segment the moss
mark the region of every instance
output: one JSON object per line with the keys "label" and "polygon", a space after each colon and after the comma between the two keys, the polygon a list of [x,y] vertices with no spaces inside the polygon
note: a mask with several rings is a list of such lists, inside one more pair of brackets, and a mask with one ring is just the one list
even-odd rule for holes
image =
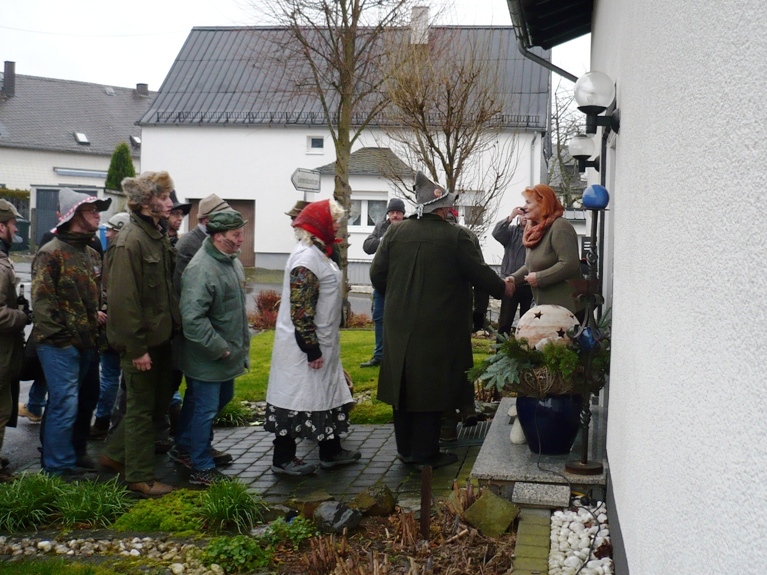
{"label": "moss", "polygon": [[177,534],[190,534],[199,532],[201,528],[201,519],[199,513],[203,492],[183,489],[173,492],[157,500],[143,500],[132,507],[130,511],[119,518],[114,524],[114,528],[119,531],[155,532],[159,531]]}

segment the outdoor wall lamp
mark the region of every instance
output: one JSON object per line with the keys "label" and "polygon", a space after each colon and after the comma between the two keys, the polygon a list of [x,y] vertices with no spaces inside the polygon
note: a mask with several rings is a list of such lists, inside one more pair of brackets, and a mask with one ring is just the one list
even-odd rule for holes
{"label": "outdoor wall lamp", "polygon": [[[598,71],[592,71],[584,74],[577,81],[574,88],[574,96],[579,110],[586,114],[586,134],[595,134],[598,126],[604,127],[611,131],[618,132],[620,123],[619,111],[615,105],[615,88],[613,80],[606,74]],[[604,116],[599,115],[608,110]]]}
{"label": "outdoor wall lamp", "polygon": [[600,171],[600,158],[598,157],[593,160],[588,160],[595,154],[595,146],[592,138],[583,134],[578,134],[572,138],[568,144],[568,148],[570,155],[578,161],[578,171],[582,173],[588,168],[593,168]]}

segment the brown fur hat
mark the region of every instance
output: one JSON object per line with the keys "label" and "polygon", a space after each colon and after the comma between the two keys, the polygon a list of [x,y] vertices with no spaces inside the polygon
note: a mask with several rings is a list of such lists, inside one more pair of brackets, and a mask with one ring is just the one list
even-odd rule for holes
{"label": "brown fur hat", "polygon": [[170,193],[175,189],[174,182],[166,170],[159,172],[143,172],[139,176],[124,178],[121,183],[123,193],[128,197],[128,205],[131,210],[138,210],[143,205],[147,205],[152,197],[157,197],[166,192]]}

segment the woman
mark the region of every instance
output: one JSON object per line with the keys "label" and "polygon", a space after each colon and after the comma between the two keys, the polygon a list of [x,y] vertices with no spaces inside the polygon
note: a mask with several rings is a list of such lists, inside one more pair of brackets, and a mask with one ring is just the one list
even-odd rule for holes
{"label": "woman", "polygon": [[525,264],[510,276],[517,287],[525,282],[531,286],[536,305],[557,305],[567,308],[582,322],[584,304],[573,299],[573,289],[568,280],[581,280],[577,235],[571,224],[562,217],[564,210],[552,189],[544,184],[538,184],[523,191],[527,221],[522,240],[526,250]]}
{"label": "woman", "polygon": [[272,472],[289,475],[307,475],[315,472],[316,466],[296,458],[296,438],[306,438],[319,442],[320,467],[327,469],[354,462],[360,458],[360,452],[342,449],[339,434],[348,430],[347,405],[353,402],[340,361],[340,331],[342,300],[341,286],[342,274],[338,267],[330,258],[344,212],[340,205],[331,199],[311,203],[301,211],[292,224],[299,242],[289,258],[285,271],[280,308],[278,314],[267,394],[267,412],[265,431],[275,432]]}

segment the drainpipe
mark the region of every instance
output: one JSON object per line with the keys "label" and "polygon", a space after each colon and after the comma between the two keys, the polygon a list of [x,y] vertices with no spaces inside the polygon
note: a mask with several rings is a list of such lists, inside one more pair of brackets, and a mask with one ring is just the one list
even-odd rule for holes
{"label": "drainpipe", "polygon": [[534,174],[535,160],[535,143],[539,132],[534,132],[533,137],[531,144],[530,170],[530,187],[532,187],[538,183],[537,179]]}

